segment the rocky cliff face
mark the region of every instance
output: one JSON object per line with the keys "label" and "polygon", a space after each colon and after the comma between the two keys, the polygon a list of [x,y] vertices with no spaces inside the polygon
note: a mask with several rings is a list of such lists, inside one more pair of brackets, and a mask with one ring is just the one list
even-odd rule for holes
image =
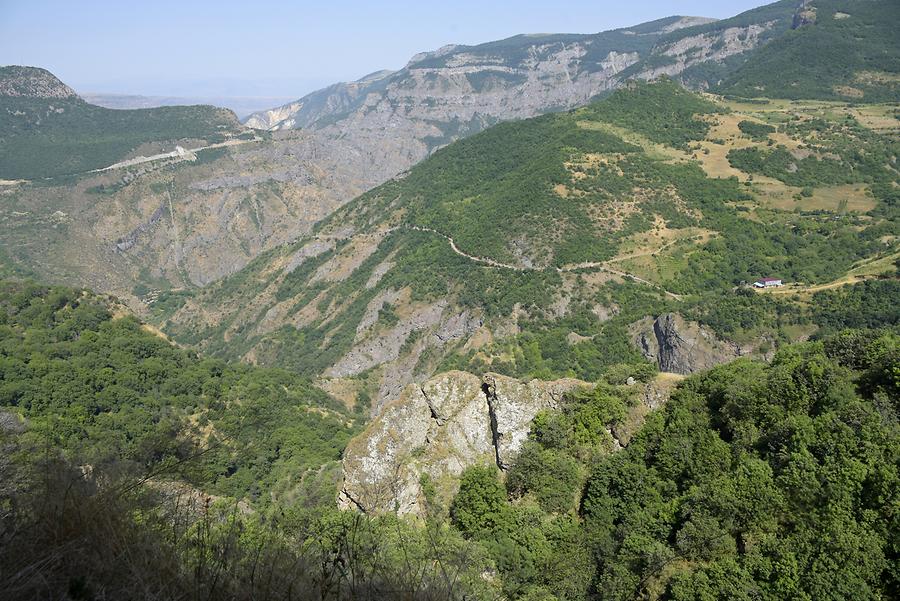
{"label": "rocky cliff face", "polygon": [[422,482],[425,474],[434,485],[440,501],[446,503],[456,491],[458,477],[467,466],[494,463],[503,469],[507,468],[527,437],[531,421],[538,412],[559,407],[564,394],[589,384],[576,380],[561,380],[553,382],[533,381],[527,383],[491,373],[481,377],[463,372],[454,371],[438,375],[421,385],[409,385],[396,401],[389,404],[364,432],[353,440],[346,449],[343,462],[344,481],[339,497],[341,508],[354,508],[367,512],[421,513],[423,499]]}
{"label": "rocky cliff face", "polygon": [[775,9],[753,11],[721,22],[700,17],[671,17],[629,28],[588,35],[524,35],[474,46],[451,45],[414,56],[402,70],[377,72],[354,82],[336,84],[283,106],[251,115],[245,123],[253,128],[273,130],[297,128],[321,130],[333,135],[361,131],[378,131],[386,125],[399,135],[414,135],[426,151],[497,121],[523,118],[550,111],[575,107],[623,83],[628,76],[649,79],[664,74],[673,76],[701,63],[720,63],[754,49],[767,41],[768,35],[789,27],[795,8],[782,2]]}
{"label": "rocky cliff face", "polygon": [[685,319],[677,313],[668,313],[655,318],[646,318],[632,325],[633,341],[647,359],[657,363],[661,371],[685,375],[708,369],[743,356],[760,355],[760,346],[766,341],[757,341],[751,344],[740,345],[736,343],[720,339],[708,327]]}
{"label": "rocky cliff face", "polygon": [[50,72],[41,68],[21,66],[5,66],[0,68],[0,96],[15,97],[64,99],[77,98],[76,92],[64,84]]}

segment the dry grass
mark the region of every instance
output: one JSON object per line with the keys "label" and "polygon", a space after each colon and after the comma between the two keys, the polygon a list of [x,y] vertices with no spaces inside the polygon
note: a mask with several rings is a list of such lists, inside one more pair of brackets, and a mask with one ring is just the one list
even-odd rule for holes
{"label": "dry grass", "polygon": [[824,187],[815,189],[812,196],[796,198],[794,190],[800,191],[786,186],[783,191],[772,190],[762,196],[767,207],[788,211],[814,211],[819,210],[840,213],[849,212],[864,213],[876,208],[877,201],[867,193],[865,185],[852,184],[847,185]]}
{"label": "dry grass", "polygon": [[900,133],[900,122],[895,115],[896,106],[886,105],[866,105],[862,106],[848,107],[845,111],[856,119],[864,126],[878,133],[887,134],[896,133]]}
{"label": "dry grass", "polygon": [[668,227],[663,219],[657,216],[655,220],[653,228],[645,232],[634,234],[623,240],[619,247],[619,254],[610,260],[611,263],[641,256],[657,255],[683,242],[689,242],[693,244],[704,244],[717,234],[714,231],[697,227],[693,227],[673,229]]}
{"label": "dry grass", "polygon": [[316,385],[327,393],[341,402],[347,409],[352,411],[356,403],[357,397],[359,393],[364,387],[364,383],[358,379],[340,378],[334,379],[325,379],[316,381]]}
{"label": "dry grass", "polygon": [[714,231],[696,227],[673,229],[667,227],[662,219],[658,218],[651,230],[633,235],[624,241],[617,256],[607,261],[626,271],[653,282],[660,283],[673,276],[679,267],[684,267],[684,253],[700,247],[717,235]]}

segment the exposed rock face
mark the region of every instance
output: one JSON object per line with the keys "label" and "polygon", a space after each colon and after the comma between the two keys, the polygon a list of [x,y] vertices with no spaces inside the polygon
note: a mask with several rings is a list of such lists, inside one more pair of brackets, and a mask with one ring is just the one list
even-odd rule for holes
{"label": "exposed rock face", "polygon": [[561,405],[564,394],[587,384],[576,379],[566,379],[549,382],[535,380],[525,383],[518,380],[487,373],[482,380],[482,390],[486,397],[490,414],[497,465],[502,469],[508,469],[528,435],[531,421],[539,411],[547,409],[558,409]]}
{"label": "exposed rock face", "polygon": [[668,59],[668,63],[661,66],[649,66],[640,70],[636,77],[646,80],[650,80],[663,76],[676,76],[693,66],[708,62],[721,62],[729,57],[747,52],[761,45],[761,36],[771,28],[771,23],[749,25],[745,27],[733,27],[714,32],[688,36],[662,46],[657,49],[657,55]]}
{"label": "exposed rock face", "polygon": [[0,96],[17,97],[46,98],[66,99],[77,98],[76,92],[64,84],[50,72],[41,68],[21,66],[6,66],[0,68]]}
{"label": "exposed rock face", "polygon": [[245,121],[246,126],[256,129],[264,129],[269,130],[274,129],[270,123],[287,123],[292,119],[292,115],[301,109],[303,105],[298,102],[292,102],[277,108],[258,113],[251,114]]}
{"label": "exposed rock face", "polygon": [[685,375],[708,369],[742,356],[753,354],[757,349],[751,345],[742,346],[732,342],[719,339],[709,328],[695,322],[685,320],[682,316],[676,313],[667,313],[655,319],[647,318],[638,322],[632,326],[633,340],[635,344],[649,360],[657,362],[661,371]]}
{"label": "exposed rock face", "polygon": [[[202,152],[195,163],[180,163],[177,169],[165,168],[176,160],[162,161],[85,176],[75,184],[28,186],[0,190],[0,220],[6,224],[0,240],[9,253],[36,270],[42,280],[89,287],[124,298],[132,309],[141,312],[142,305],[132,292],[138,282],[163,287],[152,282],[166,282],[172,288],[204,286],[241,269],[258,254],[296,239],[342,204],[392,174],[356,150],[336,140],[326,146],[303,132],[285,132],[272,141],[234,146],[214,161],[205,160]],[[66,228],[55,227],[46,217],[59,209],[72,217]],[[334,243],[325,241],[303,252],[310,257],[324,251]],[[41,232],[38,236],[19,237],[16,231]],[[288,268],[288,272],[304,261],[300,254]],[[395,159],[387,154],[381,157],[389,163]],[[378,179],[366,179],[366,173]]]}
{"label": "exposed rock face", "polygon": [[589,35],[523,35],[501,41],[472,46],[449,45],[434,51],[417,54],[399,71],[380,71],[353,82],[336,84],[287,105],[252,115],[245,123],[251,127],[270,130],[300,128],[345,130],[351,125],[353,129],[370,129],[390,122],[393,127],[406,130],[413,126],[408,121],[438,124],[437,136],[449,127],[474,126],[498,120],[532,116],[548,109],[578,106],[613,85],[617,74],[638,61],[656,38],[677,30],[714,21],[698,17],[673,17],[634,28]]}
{"label": "exposed rock face", "polygon": [[435,486],[439,502],[448,502],[455,492],[458,478],[465,468],[477,464],[495,463],[506,469],[526,438],[533,418],[539,411],[558,407],[565,393],[589,384],[572,379],[553,382],[533,381],[525,383],[500,375],[488,374],[481,378],[469,373],[454,371],[438,375],[421,385],[409,385],[396,401],[389,404],[364,432],[348,444],[343,460],[344,482],[338,501],[341,508],[356,508],[366,512],[388,512],[420,514],[423,509],[422,477],[426,474]]}
{"label": "exposed rock face", "polygon": [[805,26],[815,24],[817,16],[816,8],[812,4],[812,0],[802,0],[794,16],[792,24],[792,29],[798,29]]}

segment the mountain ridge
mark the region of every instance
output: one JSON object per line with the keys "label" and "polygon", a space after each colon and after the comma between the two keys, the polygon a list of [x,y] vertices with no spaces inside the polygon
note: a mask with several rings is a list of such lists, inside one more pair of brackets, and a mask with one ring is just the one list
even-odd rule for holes
{"label": "mountain ridge", "polygon": [[[413,70],[446,68],[453,62],[466,65],[469,56],[481,61],[486,73],[503,73],[510,69],[521,69],[528,57],[546,54],[552,46],[581,45],[585,46],[585,57],[578,60],[601,66],[604,61],[614,61],[617,55],[626,55],[633,52],[645,53],[649,51],[648,39],[663,36],[677,31],[716,23],[715,18],[672,16],[637,25],[593,34],[519,34],[505,39],[473,45],[448,44],[436,50],[417,53],[398,71],[376,71],[374,80],[371,75],[352,82],[336,83],[283,106],[253,114],[244,121],[246,125],[260,129],[272,129],[324,127],[343,117],[368,94],[383,92],[385,87],[394,83],[400,88],[407,88],[412,84]],[[559,108],[571,108],[576,102],[559,104]],[[560,60],[571,60],[571,56],[560,54]],[[595,93],[606,91],[600,83]],[[472,64],[478,73],[479,62]],[[584,70],[589,73],[594,67],[588,66]],[[524,113],[520,116],[533,116],[533,113]],[[589,94],[582,103],[595,94]]]}

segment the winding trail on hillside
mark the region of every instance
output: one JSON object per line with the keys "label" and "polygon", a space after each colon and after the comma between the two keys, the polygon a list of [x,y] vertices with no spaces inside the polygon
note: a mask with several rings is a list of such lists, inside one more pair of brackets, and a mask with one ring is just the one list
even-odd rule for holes
{"label": "winding trail on hillside", "polygon": [[[612,268],[608,262],[587,262],[554,268],[558,273],[567,273],[585,269],[592,269],[601,270],[648,286],[658,290],[673,299],[681,301],[682,296],[667,290],[657,284],[629,273]],[[404,229],[431,233],[447,240],[454,253],[475,262],[487,266],[521,272],[535,269],[521,267],[500,262],[489,258],[472,255],[458,248],[453,238],[429,227],[413,225],[406,225]],[[393,231],[398,228],[391,228],[388,232]]]}
{"label": "winding trail on hillside", "polygon": [[480,263],[488,266],[515,271],[526,271],[526,268],[516,266],[500,262],[489,258],[472,255],[465,252],[458,248],[453,238],[431,228],[413,225],[407,225],[406,228],[411,230],[431,233],[441,237],[447,240],[452,250],[458,255],[466,258],[474,262]]}

